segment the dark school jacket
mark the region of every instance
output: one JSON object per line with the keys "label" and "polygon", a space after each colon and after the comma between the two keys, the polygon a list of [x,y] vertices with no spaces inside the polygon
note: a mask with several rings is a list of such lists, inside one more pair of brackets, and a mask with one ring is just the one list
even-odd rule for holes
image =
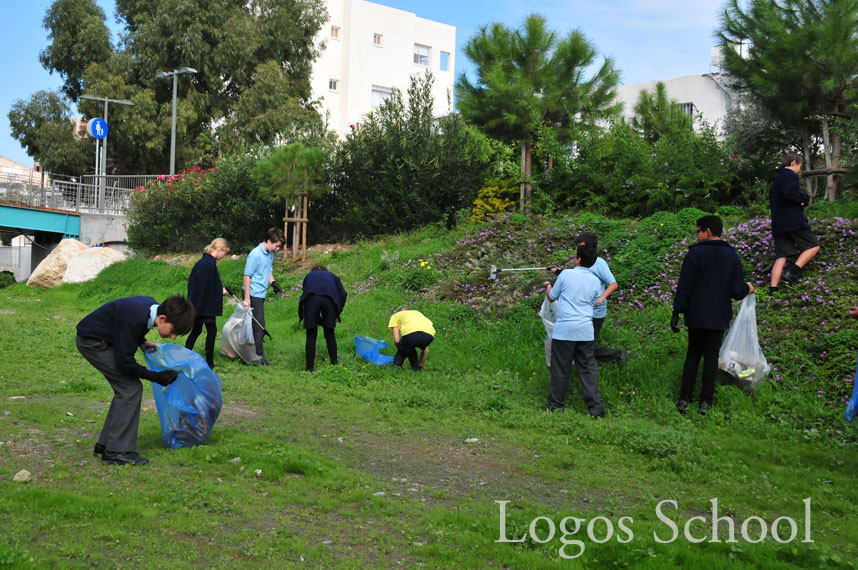
{"label": "dark school jacket", "polygon": [[798,175],[789,169],[781,168],[770,188],[770,206],[772,221],[772,235],[774,236],[793,231],[811,228],[808,219],[804,212],[804,207],[810,202],[810,196],[800,191],[800,181]]}
{"label": "dark school jacket", "polygon": [[205,252],[192,269],[188,282],[188,300],[194,305],[196,317],[216,317],[222,315],[223,300],[223,285],[217,269],[215,257]]}
{"label": "dark school jacket", "polygon": [[722,240],[710,240],[697,243],[691,246],[683,261],[674,298],[673,311],[685,314],[685,325],[689,328],[716,330],[727,330],[730,326],[732,315],[731,299],[741,300],[748,294],[749,288],[743,277],[743,270],[738,255],[728,243]]}
{"label": "dark school jacket", "polygon": [[310,272],[305,276],[302,286],[303,291],[299,301],[298,311],[299,319],[299,323],[304,317],[304,304],[306,299],[310,294],[314,294],[328,297],[333,301],[337,308],[337,313],[338,317],[342,312],[346,303],[347,294],[339,278],[329,271],[314,270]]}
{"label": "dark school jacket", "polygon": [[150,307],[159,303],[154,299],[144,295],[117,299],[103,305],[82,319],[77,326],[78,335],[104,341],[114,349],[117,368],[128,375],[152,381],[157,373],[139,364],[135,359],[135,353],[146,339],[146,335],[149,330]]}

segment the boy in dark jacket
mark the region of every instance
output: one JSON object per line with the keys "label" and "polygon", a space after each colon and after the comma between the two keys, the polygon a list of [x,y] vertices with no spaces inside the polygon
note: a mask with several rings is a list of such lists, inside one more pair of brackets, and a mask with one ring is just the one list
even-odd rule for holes
{"label": "boy in dark jacket", "polygon": [[194,323],[194,309],[191,302],[178,295],[167,298],[160,306],[152,297],[140,296],[117,299],[100,307],[82,319],[77,326],[76,346],[81,354],[107,379],[115,393],[102,430],[94,449],[94,456],[101,455],[103,464],[144,464],[149,461],[136,453],[136,443],[142,394],[141,378],[166,386],[173,382],[179,376],[176,370],[153,371],[139,364],[135,359],[135,350],[154,350],[155,344],[145,339],[149,329],[156,328],[161,338],[173,338],[189,333]]}
{"label": "boy in dark jacket", "polygon": [[674,299],[673,314],[670,325],[673,332],[679,332],[678,322],[680,314],[684,314],[689,338],[677,410],[684,415],[692,398],[700,359],[703,358],[702,385],[699,402],[699,413],[705,415],[712,404],[719,351],[724,332],[729,328],[732,316],[731,299],[740,300],[755,290],[752,283],[743,281],[743,270],[738,256],[730,245],[722,240],[723,222],[718,216],[706,215],[697,220],[697,243],[691,246],[683,261]]}
{"label": "boy in dark jacket", "polygon": [[[819,244],[816,236],[811,230],[804,208],[812,203],[812,198],[800,190],[799,173],[804,159],[796,153],[788,153],[783,157],[777,176],[770,189],[770,205],[772,221],[772,231],[776,261],[772,267],[770,284],[772,293],[777,291],[781,276],[789,283],[793,283],[799,279],[803,268],[819,251]],[[785,269],[788,256],[798,255],[796,262]]]}

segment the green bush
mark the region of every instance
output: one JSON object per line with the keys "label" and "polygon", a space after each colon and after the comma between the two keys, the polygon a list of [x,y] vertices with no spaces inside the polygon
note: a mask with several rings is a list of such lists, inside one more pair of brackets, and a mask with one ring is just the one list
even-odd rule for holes
{"label": "green bush", "polygon": [[250,250],[258,243],[263,232],[270,227],[282,225],[282,208],[260,198],[258,186],[252,174],[257,160],[252,156],[241,155],[219,159],[215,168],[205,170],[194,168],[169,177],[162,176],[145,186],[135,189],[133,196],[133,207],[129,214],[128,240],[133,249],[146,253],[201,251],[214,237],[223,237],[228,240],[234,252]]}
{"label": "green bush", "polygon": [[13,285],[17,282],[16,281],[13,273],[8,271],[2,271],[0,274],[0,289]]}
{"label": "green bush", "polygon": [[311,241],[329,241],[336,238],[349,239],[410,230],[432,223],[443,223],[449,229],[457,223],[459,210],[470,208],[487,174],[489,150],[484,138],[455,113],[437,120],[433,117],[432,76],[412,78],[407,98],[398,92],[351,130],[333,153],[329,166],[329,176],[332,192],[323,200],[310,201],[310,219],[315,220],[309,227]]}
{"label": "green bush", "polygon": [[734,176],[727,166],[727,151],[711,129],[705,128],[699,133],[683,130],[666,134],[652,144],[647,143],[637,132],[624,122],[617,122],[607,130],[584,133],[579,142],[576,156],[567,170],[554,173],[554,185],[561,196],[559,205],[575,209],[583,209],[623,217],[645,217],[659,211],[675,212],[685,207],[693,207],[713,211],[722,203],[729,203],[733,197],[730,192]]}

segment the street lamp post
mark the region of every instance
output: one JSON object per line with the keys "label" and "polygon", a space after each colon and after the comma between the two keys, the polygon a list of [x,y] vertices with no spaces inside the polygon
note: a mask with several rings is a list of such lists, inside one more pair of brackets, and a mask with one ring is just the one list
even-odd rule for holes
{"label": "street lamp post", "polygon": [[183,67],[169,72],[158,72],[154,79],[160,79],[172,76],[173,80],[172,110],[171,131],[170,169],[169,173],[171,176],[175,174],[175,150],[176,128],[176,110],[177,88],[177,75],[185,73],[197,73],[197,70],[187,67]]}
{"label": "street lamp post", "polygon": [[[99,192],[98,203],[100,209],[103,203],[106,182],[107,144],[107,136],[102,140],[102,155],[100,168],[100,172],[96,172],[96,175],[100,177],[99,184]],[[84,94],[79,99],[98,101],[104,101],[104,120],[109,126],[108,119],[108,103],[114,103],[133,106],[133,102],[126,99],[113,99]]]}

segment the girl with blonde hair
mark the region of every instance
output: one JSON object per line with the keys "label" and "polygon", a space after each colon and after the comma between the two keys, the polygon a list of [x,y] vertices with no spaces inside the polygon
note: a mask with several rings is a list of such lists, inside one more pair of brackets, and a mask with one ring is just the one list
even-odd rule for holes
{"label": "girl with blonde hair", "polygon": [[191,272],[188,283],[188,299],[194,306],[196,312],[194,326],[187,339],[185,346],[189,349],[193,349],[195,342],[202,331],[204,325],[206,329],[205,354],[206,361],[210,368],[214,368],[213,356],[216,333],[216,318],[222,315],[222,297],[229,292],[224,288],[216,266],[217,261],[221,260],[230,250],[228,242],[224,239],[219,237],[214,239],[205,249],[200,260],[196,263]]}

